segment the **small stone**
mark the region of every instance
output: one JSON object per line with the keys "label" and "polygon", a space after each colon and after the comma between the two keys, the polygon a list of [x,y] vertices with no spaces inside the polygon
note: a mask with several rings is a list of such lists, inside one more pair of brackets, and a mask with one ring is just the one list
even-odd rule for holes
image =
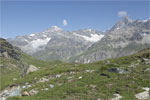
{"label": "small stone", "polygon": [[31,95],[34,95],[38,93],[39,92],[33,89],[29,91],[30,96]]}
{"label": "small stone", "polygon": [[108,74],[102,73],[99,75],[104,76],[108,78],[110,78],[110,76]]}
{"label": "small stone", "polygon": [[150,72],[150,68],[148,68],[143,71],[145,72]]}
{"label": "small stone", "polygon": [[72,79],[74,77],[69,77],[66,79]]}
{"label": "small stone", "polygon": [[26,85],[26,88],[32,87],[32,85],[28,84],[30,85]]}
{"label": "small stone", "polygon": [[117,88],[115,92],[118,93],[120,93],[120,89]]}
{"label": "small stone", "polygon": [[105,63],[106,65],[110,64],[110,61],[107,60]]}
{"label": "small stone", "polygon": [[18,79],[17,78],[13,78],[14,81]]}
{"label": "small stone", "polygon": [[26,73],[28,74],[28,73],[37,71],[39,69],[33,65],[29,65],[29,68],[28,68]]}
{"label": "small stone", "polygon": [[52,84],[48,85],[51,87],[49,88],[54,88],[54,85]]}
{"label": "small stone", "polygon": [[137,61],[137,62],[141,62],[139,58]]}
{"label": "small stone", "polygon": [[134,68],[136,67],[135,64],[132,63],[129,67]]}
{"label": "small stone", "polygon": [[143,59],[144,61],[148,61],[150,59],[144,58]]}
{"label": "small stone", "polygon": [[90,73],[94,72],[94,70],[87,70],[85,71]]}
{"label": "small stone", "polygon": [[74,74],[76,73],[72,71],[68,74]]}
{"label": "small stone", "polygon": [[96,100],[100,100],[102,99],[96,98]]}
{"label": "small stone", "polygon": [[46,82],[50,80],[48,79],[43,77],[43,78],[40,79],[39,82]]}
{"label": "small stone", "polygon": [[119,94],[114,94],[114,96],[117,96],[109,100],[119,100],[123,97]]}
{"label": "small stone", "polygon": [[122,74],[126,74],[130,72],[126,69],[122,69],[114,67],[107,70],[110,72],[112,72]]}
{"label": "small stone", "polygon": [[82,79],[84,77],[81,76],[77,79]]}
{"label": "small stone", "polygon": [[9,52],[4,52],[2,53],[3,57],[8,58],[9,58],[8,53]]}
{"label": "small stone", "polygon": [[46,91],[50,89],[47,88],[42,89]]}
{"label": "small stone", "polygon": [[67,81],[70,83],[74,81],[75,80],[71,79]]}
{"label": "small stone", "polygon": [[28,85],[30,83],[27,82],[24,84]]}
{"label": "small stone", "polygon": [[150,98],[149,93],[150,88],[149,90],[149,88],[142,88],[146,91],[136,94],[135,97],[140,100],[149,99]]}
{"label": "small stone", "polygon": [[73,65],[76,66],[78,66],[78,64]]}
{"label": "small stone", "polygon": [[22,86],[23,89],[28,88],[26,86]]}
{"label": "small stone", "polygon": [[90,87],[95,88],[96,88],[96,85],[90,85]]}
{"label": "small stone", "polygon": [[1,97],[0,100],[6,100],[6,98],[5,97]]}
{"label": "small stone", "polygon": [[59,86],[64,85],[61,83],[59,84],[57,85]]}
{"label": "small stone", "polygon": [[3,92],[3,96],[8,96],[9,95],[9,91],[8,90],[4,90]]}
{"label": "small stone", "polygon": [[26,91],[25,90],[22,94],[22,96],[30,96],[30,94]]}
{"label": "small stone", "polygon": [[56,78],[60,78],[61,76],[62,75],[58,74],[57,73]]}

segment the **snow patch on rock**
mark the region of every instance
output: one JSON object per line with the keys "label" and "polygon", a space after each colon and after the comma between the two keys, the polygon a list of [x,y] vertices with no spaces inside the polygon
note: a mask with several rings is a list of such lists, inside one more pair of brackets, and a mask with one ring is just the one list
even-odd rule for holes
{"label": "snow patch on rock", "polygon": [[143,20],[143,22],[147,22],[149,20]]}
{"label": "snow patch on rock", "polygon": [[46,32],[53,32],[62,31],[62,29],[57,26],[52,26],[52,27],[45,31]]}
{"label": "snow patch on rock", "polygon": [[31,37],[35,36],[35,34],[30,34]]}
{"label": "snow patch on rock", "polygon": [[34,49],[38,48],[39,46],[46,45],[49,41],[51,38],[48,38],[44,39],[38,39],[31,41],[31,44]]}
{"label": "snow patch on rock", "polygon": [[101,34],[100,35],[96,34],[91,34],[90,33],[91,37],[86,36],[77,34],[76,33],[72,33],[75,35],[83,38],[88,41],[92,42],[96,42],[100,40],[105,36]]}

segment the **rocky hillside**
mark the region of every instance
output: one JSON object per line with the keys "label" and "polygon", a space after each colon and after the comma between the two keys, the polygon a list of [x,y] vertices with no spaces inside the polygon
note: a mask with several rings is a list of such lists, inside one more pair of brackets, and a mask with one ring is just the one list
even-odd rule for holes
{"label": "rocky hillside", "polygon": [[125,17],[113,26],[110,30],[106,32],[104,37],[99,41],[95,43],[90,47],[83,53],[78,56],[75,57],[71,59],[74,63],[74,61],[78,63],[87,63],[96,61],[110,58],[114,58],[128,55],[132,54],[136,52],[145,48],[149,48],[150,46],[150,20],[143,21],[137,20],[132,20],[127,17]]}
{"label": "rocky hillside", "polygon": [[32,60],[31,57],[22,52],[19,48],[14,46],[9,43],[4,39],[0,38],[0,90],[5,89],[3,88],[9,85],[14,81],[17,79],[15,78],[21,78],[23,77],[30,72],[35,71],[37,68],[36,67],[31,64],[33,63],[28,62],[27,59],[30,60]]}
{"label": "rocky hillside", "polygon": [[21,51],[19,48],[13,46],[4,39],[0,38],[0,57],[8,58],[12,58],[18,60],[21,58],[21,53],[20,55]]}
{"label": "rocky hillside", "polygon": [[[150,86],[149,82],[150,72],[150,49],[146,49],[132,55],[114,59],[108,59],[88,64],[69,64],[58,62],[52,62],[38,61],[28,56],[24,56],[24,60],[27,62],[39,67],[38,71],[31,72],[22,78],[18,78],[16,75],[14,79],[9,79],[10,83],[6,86],[6,84],[0,92],[1,99],[4,100],[7,98],[7,100],[149,100],[150,98],[149,94]],[[9,77],[11,76],[7,76],[7,78]]]}
{"label": "rocky hillside", "polygon": [[67,31],[66,32],[64,31],[60,28],[56,26],[52,26],[52,27],[48,29],[43,32],[40,32],[28,35],[23,36],[19,36],[14,39],[8,39],[9,42],[14,45],[20,48],[25,52],[31,55],[36,58],[38,58],[44,60],[50,60],[52,61],[57,60],[66,61],[71,57],[75,56],[83,52],[84,51],[94,43],[100,40],[104,35],[100,32],[95,30],[89,29],[85,29],[71,32]]}

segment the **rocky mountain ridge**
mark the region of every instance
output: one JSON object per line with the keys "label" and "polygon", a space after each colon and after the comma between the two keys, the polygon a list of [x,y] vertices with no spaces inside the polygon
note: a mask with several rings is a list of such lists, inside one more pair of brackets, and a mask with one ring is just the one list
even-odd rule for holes
{"label": "rocky mountain ridge", "polygon": [[113,58],[124,56],[135,53],[136,52],[145,48],[146,48],[150,47],[150,20],[145,21],[141,21],[137,20],[136,21],[132,20],[127,17],[126,17],[120,21],[116,24],[107,32],[106,32],[104,37],[99,41],[95,43],[90,47],[89,47],[87,51],[86,51],[82,54],[74,58],[74,60],[75,62],[86,63],[92,62],[104,59]]}
{"label": "rocky mountain ridge", "polygon": [[6,39],[0,38],[0,72],[2,73],[0,73],[3,78],[2,74],[3,75],[7,74],[9,73],[7,72],[12,73],[18,72],[20,77],[22,77],[36,69],[36,67],[35,67],[32,65],[31,65],[25,61],[24,62],[24,57],[22,56],[26,55],[25,53],[20,50],[22,49],[19,49],[19,48],[12,45],[5,40]]}
{"label": "rocky mountain ridge", "polygon": [[56,26],[52,26],[52,27],[48,29],[43,32],[22,36],[18,36],[14,39],[8,39],[9,42],[14,45],[20,48],[25,52],[33,56],[34,57],[45,60],[58,60],[65,61],[72,57],[81,53],[84,51],[94,43],[98,41],[104,36],[102,32],[96,30],[88,29],[84,29],[76,31],[71,32],[67,31],[66,32],[64,31],[60,28]]}

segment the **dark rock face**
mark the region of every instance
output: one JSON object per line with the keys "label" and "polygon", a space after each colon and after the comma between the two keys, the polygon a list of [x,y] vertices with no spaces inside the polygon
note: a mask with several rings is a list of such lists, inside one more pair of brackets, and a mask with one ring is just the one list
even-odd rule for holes
{"label": "dark rock face", "polygon": [[107,74],[103,73],[99,75],[109,78],[111,77]]}
{"label": "dark rock face", "polygon": [[4,39],[0,38],[0,56],[3,57],[10,58],[8,57],[15,58],[13,59],[19,60],[21,56],[21,55],[18,53],[22,51],[18,48],[13,46]]}
{"label": "dark rock face", "polygon": [[113,68],[108,69],[109,72],[119,73],[122,74],[126,74],[130,72],[126,69],[124,69],[116,68],[115,67]]}
{"label": "dark rock face", "polygon": [[[29,66],[27,63],[22,60],[22,54],[23,52],[18,48],[14,46],[9,43],[4,39],[0,38],[0,58],[5,60],[6,59],[10,61],[8,62],[6,61],[2,62],[2,66],[0,66],[2,68],[6,68],[10,70],[14,69],[15,70],[20,71],[20,77],[24,77],[26,74],[27,70]],[[5,72],[4,69],[3,72]]]}

